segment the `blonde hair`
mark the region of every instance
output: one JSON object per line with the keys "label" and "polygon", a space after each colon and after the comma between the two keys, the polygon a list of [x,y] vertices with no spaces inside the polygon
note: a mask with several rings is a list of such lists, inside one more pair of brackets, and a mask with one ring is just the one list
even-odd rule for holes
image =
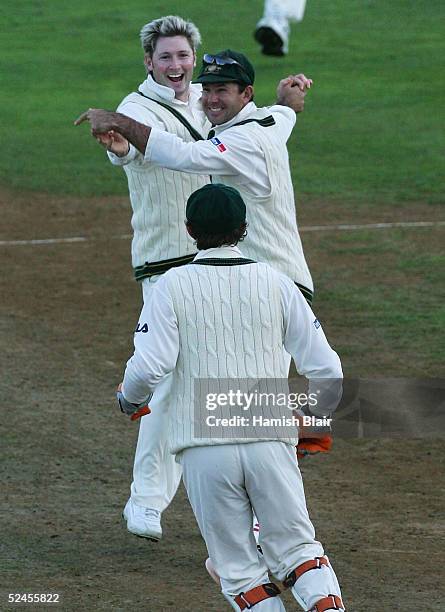
{"label": "blonde hair", "polygon": [[186,21],[180,17],[169,15],[152,21],[143,26],[140,33],[140,40],[145,53],[152,57],[159,37],[185,36],[194,52],[201,43],[201,36],[196,26],[190,21]]}

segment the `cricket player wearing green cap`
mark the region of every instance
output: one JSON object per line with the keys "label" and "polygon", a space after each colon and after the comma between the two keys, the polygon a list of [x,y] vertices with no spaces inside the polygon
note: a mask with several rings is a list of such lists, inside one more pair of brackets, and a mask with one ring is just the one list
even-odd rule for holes
{"label": "cricket player wearing green cap", "polygon": [[[151,302],[143,307],[139,324],[149,329],[146,334],[135,336],[135,352],[128,362],[118,399],[122,411],[131,416],[145,402],[165,375],[172,374],[169,414],[169,448],[183,468],[183,476],[189,499],[209,553],[220,579],[222,593],[235,611],[253,608],[259,612],[281,612],[285,609],[277,585],[269,581],[268,570],[289,589],[305,611],[344,610],[337,578],[321,544],[315,538],[315,531],[307,513],[302,478],[295,458],[296,428],[288,429],[282,436],[275,427],[264,433],[256,426],[248,436],[246,429],[211,432],[201,427],[208,419],[199,389],[202,382],[210,390],[221,389],[220,383],[228,379],[233,390],[247,379],[287,379],[288,367],[285,351],[291,354],[299,372],[308,378],[310,391],[316,380],[324,379],[337,390],[334,408],[340,397],[342,373],[340,360],[329,344],[313,312],[293,281],[269,266],[246,257],[237,245],[246,235],[246,207],[238,191],[229,186],[213,184],[204,186],[189,197],[186,210],[186,229],[196,241],[199,252],[190,264],[167,271],[154,287]],[[253,508],[262,525],[260,542],[264,555],[258,555],[251,527]],[[280,414],[268,406],[256,405],[253,412],[243,412],[245,419]],[[324,408],[323,392],[313,413],[320,416]],[[232,414],[226,402],[221,401],[223,416]],[[196,609],[204,609],[203,602],[196,602]]]}

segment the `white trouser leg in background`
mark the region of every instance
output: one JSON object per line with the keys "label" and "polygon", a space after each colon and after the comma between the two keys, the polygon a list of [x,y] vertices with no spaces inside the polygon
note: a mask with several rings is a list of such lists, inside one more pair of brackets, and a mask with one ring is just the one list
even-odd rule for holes
{"label": "white trouser leg in background", "polygon": [[262,54],[280,56],[287,54],[290,30],[290,21],[295,21],[299,22],[303,19],[305,7],[305,0],[265,0],[263,15],[256,25],[254,37],[262,46]]}
{"label": "white trouser leg in background", "polygon": [[[281,442],[255,442],[235,445],[231,444],[189,448],[183,451],[179,458],[182,464],[185,484],[192,507],[215,569],[221,578],[222,592],[237,611],[233,597],[268,581],[267,566],[279,580],[283,580],[291,571],[304,562],[324,554],[321,544],[314,539],[314,529],[308,516],[300,473],[296,463],[294,448]],[[296,592],[309,609],[318,599],[331,593],[341,596],[338,587],[328,580],[328,573],[313,570],[315,583],[306,580],[302,586],[298,584],[304,576],[295,585]],[[263,547],[264,559],[257,553],[252,530],[252,505],[261,523],[260,543]],[[276,596],[254,606],[258,612],[283,609],[281,602]],[[309,594],[306,589],[314,589]]]}
{"label": "white trouser leg in background", "polygon": [[[150,402],[151,414],[145,416],[140,419],[139,433],[135,456],[131,489],[131,497],[134,503],[140,506],[153,508],[162,512],[171,502],[177,490],[181,477],[182,470],[180,465],[175,461],[175,457],[168,452],[168,417],[167,413],[169,394],[171,382],[171,375],[167,375],[159,384]],[[144,304],[150,299],[151,288],[155,284],[146,279],[142,282]]]}
{"label": "white trouser leg in background", "polygon": [[264,13],[263,17],[267,19],[288,19],[299,22],[303,20],[306,4],[306,0],[265,0],[264,7]]}
{"label": "white trouser leg in background", "polygon": [[131,485],[131,497],[134,503],[140,506],[153,508],[161,512],[165,510],[171,502],[177,490],[181,477],[182,470],[180,465],[175,461],[175,457],[168,451],[168,423],[167,404],[170,387],[171,374],[158,385],[150,403],[151,414],[145,416],[140,419],[139,432],[133,469],[133,481]]}

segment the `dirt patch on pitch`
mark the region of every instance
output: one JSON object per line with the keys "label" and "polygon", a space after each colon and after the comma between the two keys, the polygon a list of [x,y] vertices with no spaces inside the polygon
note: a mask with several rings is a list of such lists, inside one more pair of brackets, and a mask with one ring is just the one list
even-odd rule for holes
{"label": "dirt patch on pitch", "polygon": [[[81,199],[4,192],[0,194],[1,240],[21,240],[89,236],[88,242],[0,247],[2,263],[0,316],[3,417],[1,421],[2,453],[2,585],[0,609],[16,609],[7,605],[8,593],[60,593],[59,610],[221,611],[228,608],[202,567],[207,554],[182,488],[164,517],[164,539],[156,545],[127,534],[119,517],[127,497],[137,430],[114,407],[113,392],[132,348],[132,333],[140,307],[140,291],[131,278],[129,240],[118,237],[130,233],[127,198]],[[331,455],[311,459],[302,465],[309,509],[320,537],[337,570],[350,611],[442,609],[437,570],[442,551],[440,542],[443,526],[443,440],[338,440]],[[396,263],[396,253],[359,253],[354,266],[344,242],[309,233],[303,236],[314,276],[329,284],[334,281],[324,276],[333,265],[359,290],[372,281],[371,263],[378,271]],[[332,343],[347,341],[357,346],[357,352],[343,356],[346,370],[373,376],[377,354],[370,331],[344,325],[332,306],[319,301]],[[302,225],[346,222],[350,210],[316,203],[299,217]],[[387,375],[405,375],[404,362],[413,356],[386,348],[384,358]],[[399,211],[405,221],[439,218],[436,207],[413,205]],[[378,215],[362,210],[353,223],[393,219],[391,209],[381,208]],[[412,238],[435,252],[439,241],[433,232]],[[289,609],[297,609],[286,594]]]}

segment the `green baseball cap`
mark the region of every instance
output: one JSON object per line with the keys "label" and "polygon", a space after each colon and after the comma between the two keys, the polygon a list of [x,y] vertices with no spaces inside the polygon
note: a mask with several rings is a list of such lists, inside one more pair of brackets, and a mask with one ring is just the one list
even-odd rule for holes
{"label": "green baseball cap", "polygon": [[214,54],[204,54],[201,70],[195,82],[204,83],[238,82],[247,85],[254,85],[255,73],[253,66],[244,54],[227,49]]}
{"label": "green baseball cap", "polygon": [[239,227],[246,222],[246,206],[239,192],[235,189],[227,185],[211,183],[204,186],[191,194],[188,199],[186,207],[186,219],[193,227],[203,232],[213,235],[218,235],[230,232]]}

